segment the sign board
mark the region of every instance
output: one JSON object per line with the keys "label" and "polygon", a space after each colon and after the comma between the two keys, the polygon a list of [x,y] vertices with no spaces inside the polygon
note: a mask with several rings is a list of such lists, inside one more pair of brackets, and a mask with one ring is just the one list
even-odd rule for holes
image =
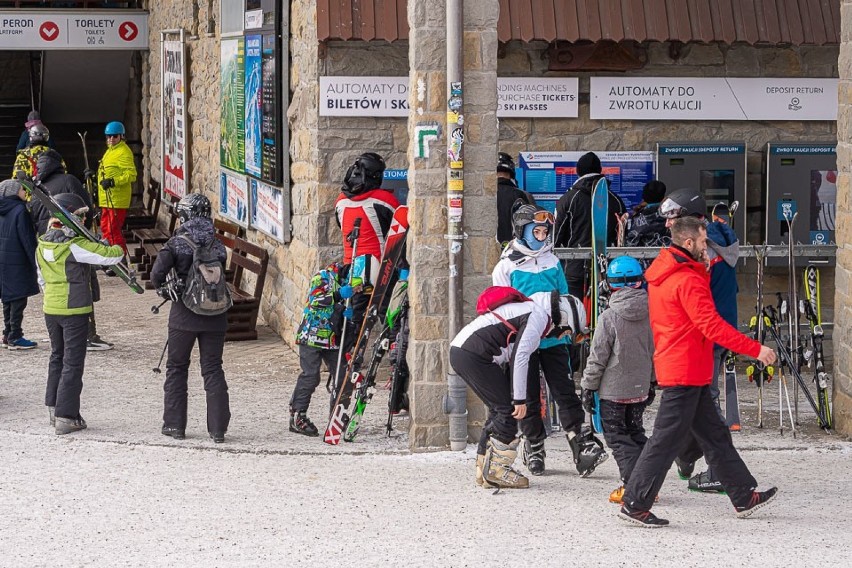
{"label": "sign board", "polygon": [[189,183],[189,168],[186,160],[189,155],[187,144],[186,125],[186,75],[184,41],[183,31],[180,33],[180,41],[163,41],[161,57],[162,65],[161,123],[162,129],[161,145],[163,190],[174,197],[181,198],[187,194]]}
{"label": "sign board", "polygon": [[245,119],[244,123],[245,133],[245,172],[260,178],[262,170],[262,63],[262,35],[250,35],[245,37]]}
{"label": "sign board", "polygon": [[392,190],[400,205],[408,205],[408,200],[409,189],[408,182],[408,169],[385,169],[383,176],[382,188]]}
{"label": "sign board", "polygon": [[636,77],[592,77],[590,93],[590,118],[595,119],[663,120],[794,120],[833,121],[837,119],[838,100],[837,96],[839,80],[834,78],[736,78],[714,77],[710,78]]}
{"label": "sign board", "polygon": [[[538,204],[554,213],[558,199],[569,190],[577,179],[576,164],[578,160],[585,152],[521,152],[517,176],[519,185],[525,190],[532,194]],[[654,152],[638,152],[596,152],[601,161],[604,174],[609,182],[611,190],[623,199],[628,210],[641,202],[642,187],[649,181],[654,179],[655,165]]]}
{"label": "sign board", "polygon": [[245,138],[244,124],[245,116],[245,90],[244,79],[245,69],[244,65],[245,47],[244,38],[222,38],[220,49],[220,121],[221,125],[220,140],[220,166],[235,171],[243,172],[245,168],[245,152],[244,148]]}
{"label": "sign board", "polygon": [[221,169],[220,175],[219,210],[220,214],[244,227],[248,227],[248,185],[246,176],[229,170]]}
{"label": "sign board", "polygon": [[497,117],[522,117],[526,118],[535,117],[550,118],[578,116],[578,86],[579,78],[498,78],[497,82],[498,100]]}
{"label": "sign board", "polygon": [[116,50],[148,50],[148,12],[122,10],[94,11],[77,11],[71,10],[51,11],[43,10],[33,11],[11,10],[0,10],[0,49],[7,50],[40,51],[49,50],[88,50],[93,49]]}
{"label": "sign board", "polygon": [[275,187],[258,180],[251,178],[249,182],[250,189],[251,217],[251,226],[275,239],[280,242],[289,242],[291,230],[289,224],[289,199],[285,199],[285,193],[281,188]]}
{"label": "sign board", "polygon": [[262,35],[261,112],[261,179],[274,184],[280,184],[282,178],[281,155],[282,151],[281,134],[283,128],[279,95],[280,89],[280,72],[279,68],[280,56],[276,34],[271,33]]}

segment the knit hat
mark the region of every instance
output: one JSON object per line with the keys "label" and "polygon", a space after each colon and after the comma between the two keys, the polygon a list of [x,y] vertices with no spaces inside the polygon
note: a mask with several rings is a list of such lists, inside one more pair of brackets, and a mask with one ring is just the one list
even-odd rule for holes
{"label": "knit hat", "polygon": [[577,162],[577,173],[579,177],[592,173],[600,174],[603,171],[599,157],[594,152],[589,152],[580,157],[580,158]]}
{"label": "knit hat", "polygon": [[33,126],[40,124],[43,124],[40,118],[40,112],[33,110],[28,115],[27,120],[25,123],[25,127],[29,129]]}
{"label": "knit hat", "polygon": [[0,198],[4,198],[17,195],[20,189],[24,188],[17,180],[9,179],[0,182]]}
{"label": "knit hat", "polygon": [[657,180],[653,180],[646,183],[643,188],[642,195],[643,201],[648,204],[659,203],[664,199],[666,191],[666,185],[662,182]]}

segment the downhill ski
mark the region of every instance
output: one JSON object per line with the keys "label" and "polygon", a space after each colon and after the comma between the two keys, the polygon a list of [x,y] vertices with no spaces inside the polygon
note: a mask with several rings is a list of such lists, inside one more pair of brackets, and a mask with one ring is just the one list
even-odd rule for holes
{"label": "downhill ski", "polygon": [[[741,430],[741,424],[736,376],[736,354],[728,350],[724,363],[725,418],[729,430],[735,432]],[[728,225],[733,229],[733,217],[739,206],[739,202],[735,201],[729,205],[723,202],[717,203],[713,208],[711,214],[711,221]]]}
{"label": "downhill ski", "polygon": [[811,264],[804,269],[804,287],[806,299],[802,304],[810,327],[810,346],[803,358],[808,361],[808,366],[814,368],[814,380],[817,390],[817,403],[828,428],[832,428],[832,420],[830,406],[830,394],[829,389],[830,377],[825,368],[823,346],[824,334],[821,322],[820,277],[819,269]]}
{"label": "downhill ski", "polygon": [[[607,243],[609,208],[609,196],[608,183],[605,177],[601,177],[596,183],[592,192],[592,258],[591,269],[592,275],[590,321],[590,326],[593,334],[595,329],[599,315],[606,307],[608,299],[608,289],[606,277],[608,263],[607,256]],[[595,406],[591,418],[592,426],[595,432],[602,433],[602,423],[600,413],[600,403],[598,393],[594,392]]]}
{"label": "downhill ski", "polygon": [[[341,382],[340,379],[344,354],[344,348],[349,322],[347,315],[350,311],[352,302],[351,297],[345,300],[340,338],[338,344],[338,356],[334,374],[330,375],[327,383],[326,388],[330,393],[335,392]],[[360,235],[361,218],[355,218],[352,230],[346,238],[351,244],[352,248],[352,258],[357,259],[357,253],[358,243]],[[347,279],[347,285],[353,286],[355,277],[354,274],[353,266],[350,266]]]}
{"label": "downhill ski", "polygon": [[[757,302],[755,315],[751,317],[750,328],[754,332],[754,337],[760,344],[764,342],[766,330],[766,321],[763,314],[764,310],[763,283],[767,244],[760,247],[754,246],[755,257],[757,264]],[[758,428],[763,428],[763,396],[764,384],[771,382],[774,374],[773,367],[764,365],[758,361],[747,367],[746,373],[749,381],[754,381],[758,389],[758,397],[757,401],[758,409]]]}
{"label": "downhill ski", "polygon": [[391,332],[396,334],[395,341],[391,342],[389,357],[393,368],[390,384],[390,390],[388,404],[388,418],[386,426],[386,432],[389,437],[392,430],[393,422],[393,417],[401,411],[409,409],[409,403],[407,391],[409,376],[409,371],[406,358],[409,338],[409,306],[407,289],[408,285],[407,280],[398,284],[393,294],[386,318],[387,325]]}
{"label": "downhill ski", "polygon": [[324,442],[333,445],[339,444],[343,436],[347,431],[351,418],[355,415],[356,405],[353,401],[353,393],[363,385],[365,378],[361,371],[371,333],[379,318],[379,312],[389,291],[396,268],[404,250],[408,226],[407,206],[400,206],[395,211],[386,242],[384,253],[365,314],[363,324],[357,337],[345,372],[336,386],[329,422],[324,434]]}

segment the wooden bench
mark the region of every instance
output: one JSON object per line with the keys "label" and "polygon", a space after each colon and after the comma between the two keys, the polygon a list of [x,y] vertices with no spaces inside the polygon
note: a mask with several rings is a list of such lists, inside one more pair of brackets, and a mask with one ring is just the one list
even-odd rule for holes
{"label": "wooden bench", "polygon": [[[236,237],[245,238],[245,229],[235,223],[216,218],[214,221],[214,229],[216,238],[222,242],[228,252],[229,257],[235,245],[235,241]],[[234,282],[234,269],[226,262],[225,274],[228,282]]]}
{"label": "wooden bench", "polygon": [[[265,249],[257,245],[246,241],[235,235],[233,248],[231,250],[228,268],[233,274],[233,279],[228,283],[234,304],[228,312],[228,326],[226,334],[226,341],[257,340],[257,334],[256,326],[269,260],[269,254]],[[246,290],[250,286],[244,281],[245,271],[255,275],[253,290]]]}
{"label": "wooden bench", "polygon": [[141,200],[141,205],[131,207],[128,211],[124,227],[125,233],[129,233],[130,239],[134,230],[155,228],[161,204],[162,199],[160,191],[160,184],[155,180],[151,180]]}

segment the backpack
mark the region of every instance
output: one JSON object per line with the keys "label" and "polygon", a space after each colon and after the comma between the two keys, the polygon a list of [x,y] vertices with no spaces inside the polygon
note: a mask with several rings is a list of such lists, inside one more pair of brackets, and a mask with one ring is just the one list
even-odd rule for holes
{"label": "backpack", "polygon": [[507,346],[510,344],[513,337],[517,332],[517,328],[499,314],[493,311],[495,309],[505,304],[531,301],[531,299],[516,289],[508,286],[490,286],[483,291],[479,296],[477,300],[476,307],[477,314],[482,315],[489,313],[493,315],[509,328],[510,332],[507,338]]}
{"label": "backpack", "polygon": [[206,245],[199,245],[185,235],[180,235],[190,246],[193,251],[193,261],[185,282],[182,298],[184,305],[195,314],[206,316],[214,316],[226,312],[233,304],[227,284],[223,265],[213,248],[214,240]]}

